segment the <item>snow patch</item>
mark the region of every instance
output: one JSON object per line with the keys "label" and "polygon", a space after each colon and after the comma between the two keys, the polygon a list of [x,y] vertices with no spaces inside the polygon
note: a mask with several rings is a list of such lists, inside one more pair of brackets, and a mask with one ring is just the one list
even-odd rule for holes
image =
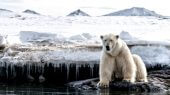
{"label": "snow patch", "polygon": [[170,66],[170,55],[169,57],[170,53],[170,50],[165,47],[159,46],[160,47],[156,46],[134,46],[136,47],[132,47],[131,51],[133,52],[131,53],[137,54],[141,56],[145,63],[145,64],[149,65],[154,66],[158,64],[164,66],[162,65],[166,65]]}
{"label": "snow patch", "polygon": [[20,39],[22,43],[38,43],[36,44],[40,43],[44,43],[42,42],[46,43],[61,44],[66,43],[70,43],[74,44],[72,43],[76,44],[74,43],[78,44],[80,42],[84,42],[84,43],[88,42],[93,41],[94,36],[92,36],[92,35],[88,33],[84,33],[75,35],[67,36],[67,37],[62,35],[62,34],[59,33],[55,34],[43,32],[39,32],[27,31],[21,31],[20,34]]}
{"label": "snow patch", "polygon": [[[69,61],[69,60],[72,61],[98,61],[100,56],[98,55],[100,55],[100,51],[92,52],[93,51],[83,50],[75,50],[69,49],[71,50],[67,49],[69,50],[63,50],[49,51],[45,52],[41,51],[33,52],[23,52],[17,53],[19,54],[15,57],[19,60],[17,61],[22,60],[27,60],[35,62],[40,62],[40,64],[42,60],[46,62],[50,62],[52,60],[59,60],[63,61],[61,60],[66,61],[64,60]],[[6,55],[5,57],[7,57]]]}
{"label": "snow patch", "polygon": [[71,40],[83,41],[87,39],[83,37],[85,36],[79,35],[74,35],[70,37],[70,41]]}
{"label": "snow patch", "polygon": [[136,38],[129,34],[131,33],[124,31],[122,31],[119,36],[120,36],[121,39],[126,40],[137,40],[137,38]]}
{"label": "snow patch", "polygon": [[0,35],[0,46],[8,44],[7,43],[6,39],[7,37]]}
{"label": "snow patch", "polygon": [[0,16],[3,17],[8,18],[12,18],[18,16],[18,14],[6,9],[0,9]]}
{"label": "snow patch", "polygon": [[83,34],[75,35],[72,36],[68,39],[73,40],[75,40],[80,41],[78,40],[83,41],[92,39],[93,36],[88,33],[81,33]]}
{"label": "snow patch", "polygon": [[33,42],[40,41],[38,42],[47,41],[55,41],[56,35],[57,34],[46,33],[42,33],[30,31],[21,31],[20,34],[20,39],[23,43],[26,42]]}
{"label": "snow patch", "polygon": [[0,35],[0,45],[2,45],[4,41],[4,37]]}

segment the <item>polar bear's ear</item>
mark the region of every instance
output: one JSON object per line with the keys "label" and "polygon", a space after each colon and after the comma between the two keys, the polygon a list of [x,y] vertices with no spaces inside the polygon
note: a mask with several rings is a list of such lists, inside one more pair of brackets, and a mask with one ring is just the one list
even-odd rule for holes
{"label": "polar bear's ear", "polygon": [[103,39],[103,35],[101,35],[100,38]]}
{"label": "polar bear's ear", "polygon": [[116,35],[116,39],[120,38],[119,37],[119,35]]}

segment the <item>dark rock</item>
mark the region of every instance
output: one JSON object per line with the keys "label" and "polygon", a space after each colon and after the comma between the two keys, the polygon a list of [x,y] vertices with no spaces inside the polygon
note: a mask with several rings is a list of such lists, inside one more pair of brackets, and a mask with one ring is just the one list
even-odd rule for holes
{"label": "dark rock", "polygon": [[68,16],[90,16],[88,14],[84,12],[79,9],[67,15]]}
{"label": "dark rock", "polygon": [[39,82],[41,83],[45,82],[45,77],[42,75],[40,75],[39,78]]}
{"label": "dark rock", "polygon": [[147,83],[139,83],[141,82],[137,83],[134,83],[134,84],[127,82],[114,82],[110,84],[110,88],[116,91],[128,91],[143,92],[155,92],[166,91],[162,88],[164,88],[164,86],[158,86],[156,85],[160,83],[159,82],[156,84],[151,83],[153,82],[149,83],[151,82]]}
{"label": "dark rock", "polygon": [[164,17],[158,14],[153,11],[151,11],[147,9],[139,7],[131,7],[133,8],[121,10],[117,12],[110,13],[103,16],[151,16],[160,17]]}
{"label": "dark rock", "polygon": [[98,78],[94,78],[92,79],[83,80],[81,81],[71,82],[67,84],[69,86],[80,90],[84,90],[97,89],[96,86],[97,81],[96,83],[96,81],[100,80]]}
{"label": "dark rock", "polygon": [[9,12],[13,12],[13,11],[5,9],[0,8],[0,12],[4,11]]}
{"label": "dark rock", "polygon": [[0,52],[3,52],[4,48],[5,50],[5,45],[0,45]]}
{"label": "dark rock", "polygon": [[[138,82],[131,84],[133,83],[125,82],[117,81],[111,82],[109,88],[99,88],[102,89],[109,89],[113,91],[125,91],[132,92],[130,91],[137,92],[161,92],[168,91],[168,90],[170,86],[169,84],[170,80],[169,81],[170,70],[159,70],[157,71],[150,71],[148,77],[148,81],[149,81],[148,83]],[[72,87],[76,89],[83,90],[93,90],[91,89],[95,90],[98,89],[96,85],[99,80],[98,78],[93,78],[95,79],[81,80],[83,81],[72,82],[68,84],[71,88]]]}
{"label": "dark rock", "polygon": [[26,9],[28,10],[23,11],[23,13],[27,13],[32,14],[40,15],[40,13],[38,13],[32,10]]}
{"label": "dark rock", "polygon": [[29,75],[28,74],[27,79],[29,82],[33,82],[35,79],[33,76]]}

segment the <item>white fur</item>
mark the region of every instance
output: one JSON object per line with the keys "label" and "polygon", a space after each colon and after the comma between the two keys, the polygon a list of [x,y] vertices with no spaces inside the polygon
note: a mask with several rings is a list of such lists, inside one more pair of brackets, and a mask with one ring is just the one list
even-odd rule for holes
{"label": "white fur", "polygon": [[[113,74],[118,78],[123,78],[124,81],[126,81],[134,83],[136,80],[141,81],[147,82],[147,75],[146,68],[142,60],[139,56],[135,55],[132,55],[127,45],[124,41],[119,38],[118,38],[113,34],[107,34],[109,35],[101,36],[101,37],[103,44],[103,48],[100,60],[100,68],[99,72],[100,80],[98,84],[98,86],[103,87],[107,87],[109,86],[109,82],[115,79],[112,79]],[[106,46],[109,46],[109,48],[108,50]]]}
{"label": "white fur", "polygon": [[100,61],[99,76],[100,74],[100,81],[98,85],[103,87],[104,86],[108,87],[109,85],[109,83],[112,79],[113,72],[115,72],[115,58],[102,51],[102,53]]}
{"label": "white fur", "polygon": [[121,44],[121,48],[119,48],[119,54],[115,56],[116,60],[116,73],[119,73],[122,77],[124,81],[133,82],[131,83],[135,82],[136,72],[136,66],[134,62],[133,57],[130,51],[125,42],[120,39],[118,39],[118,44]]}
{"label": "white fur", "polygon": [[147,77],[147,71],[145,65],[140,56],[139,56],[135,54],[133,54],[133,58],[135,62],[137,68],[136,79],[137,81],[144,82],[148,82]]}

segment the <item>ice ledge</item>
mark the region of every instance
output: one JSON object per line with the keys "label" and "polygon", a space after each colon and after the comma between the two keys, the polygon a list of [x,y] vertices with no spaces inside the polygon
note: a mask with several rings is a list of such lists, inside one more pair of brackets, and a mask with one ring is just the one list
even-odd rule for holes
{"label": "ice ledge", "polygon": [[[55,63],[59,61],[68,61],[64,63],[66,63],[73,62],[71,61],[78,63],[84,61],[88,63],[89,62],[94,61],[98,61],[100,60],[101,50],[102,49],[100,45],[97,45],[93,46],[74,46],[62,47],[64,46],[58,47],[29,47],[21,46],[11,47],[7,49],[2,53],[0,54],[2,55],[0,59],[0,60],[4,60],[16,63],[20,61],[24,64],[24,62],[28,61],[33,62],[41,63],[42,61],[46,62],[57,61],[53,63]],[[169,54],[170,56],[170,51],[169,47],[153,45],[148,45],[144,44],[143,46],[141,45],[129,46],[133,54],[137,54],[141,56],[145,64],[149,67],[153,67],[158,65],[161,66],[170,66],[170,59]]]}
{"label": "ice ledge", "polygon": [[126,42],[128,46],[163,46],[170,47],[170,41],[153,41],[139,40],[125,40],[125,42]]}

